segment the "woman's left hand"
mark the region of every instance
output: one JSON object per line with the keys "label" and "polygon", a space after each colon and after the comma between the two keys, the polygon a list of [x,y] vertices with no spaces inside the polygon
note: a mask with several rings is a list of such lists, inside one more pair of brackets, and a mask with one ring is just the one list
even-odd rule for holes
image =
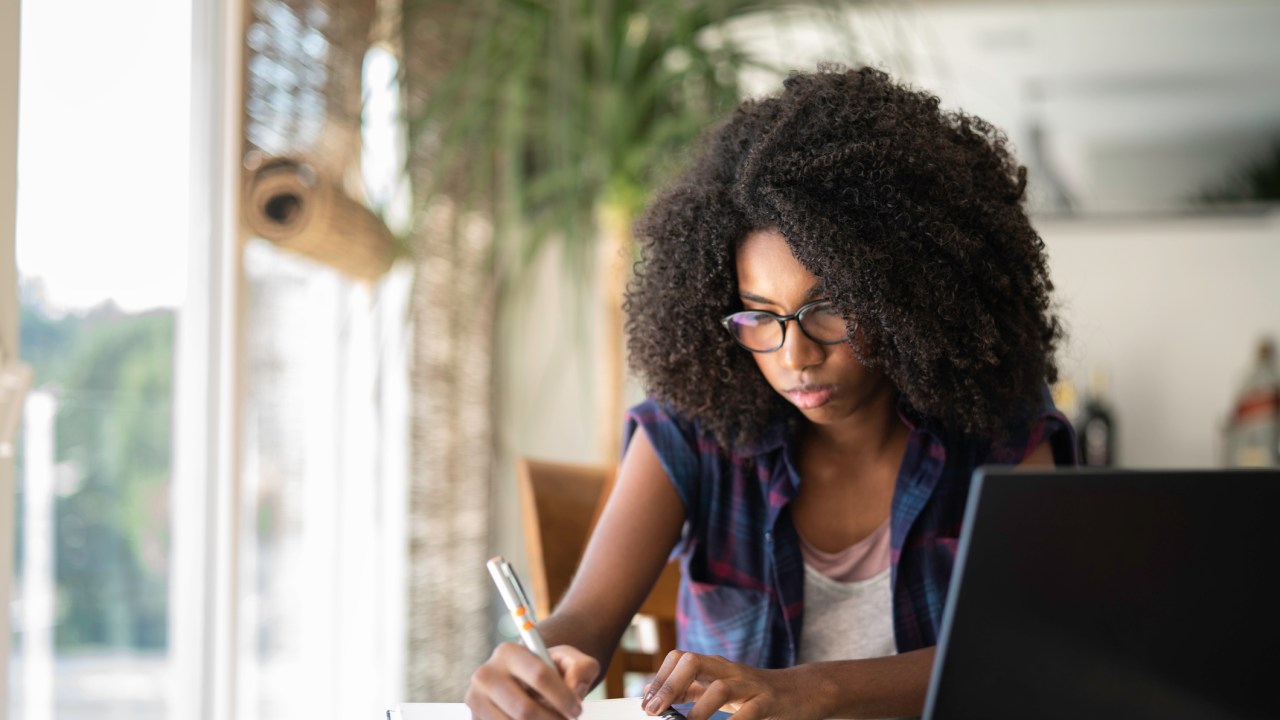
{"label": "woman's left hand", "polygon": [[732,662],[722,657],[674,650],[668,654],[655,677],[645,689],[643,709],[651,715],[661,712],[674,703],[696,701],[694,706],[687,714],[688,720],[705,720],[722,707],[727,706],[733,711],[735,720],[766,720],[783,717],[793,720],[824,717],[813,688],[806,687],[803,674],[794,669],[780,670],[764,670]]}

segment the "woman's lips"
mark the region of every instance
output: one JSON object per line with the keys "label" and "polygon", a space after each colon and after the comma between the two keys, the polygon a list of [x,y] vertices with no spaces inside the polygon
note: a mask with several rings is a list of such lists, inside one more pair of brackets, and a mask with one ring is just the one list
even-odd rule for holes
{"label": "woman's lips", "polygon": [[793,404],[802,409],[810,409],[819,407],[827,403],[835,392],[835,387],[831,385],[804,385],[788,390],[786,394]]}

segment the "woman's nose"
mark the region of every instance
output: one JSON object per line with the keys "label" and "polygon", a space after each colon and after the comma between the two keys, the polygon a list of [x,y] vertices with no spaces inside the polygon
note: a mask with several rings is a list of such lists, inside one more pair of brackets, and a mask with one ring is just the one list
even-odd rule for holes
{"label": "woman's nose", "polygon": [[811,339],[801,330],[797,320],[789,320],[782,347],[778,350],[780,363],[785,367],[791,370],[799,370],[819,364],[825,357],[825,350],[822,346]]}

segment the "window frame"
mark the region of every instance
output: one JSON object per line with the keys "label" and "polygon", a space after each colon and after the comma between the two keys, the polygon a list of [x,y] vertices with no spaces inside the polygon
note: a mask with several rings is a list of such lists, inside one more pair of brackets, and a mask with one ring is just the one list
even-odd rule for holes
{"label": "window frame", "polygon": [[[15,252],[16,228],[19,74],[21,5],[20,1],[0,3],[0,294],[0,364],[18,355],[18,289]],[[13,457],[0,457],[0,585],[0,598],[11,598],[12,587],[15,517],[15,466]],[[0,720],[7,720],[10,697],[9,689],[11,641],[11,613],[6,610],[0,616],[0,678],[5,678],[0,693]]]}
{"label": "window frame", "polygon": [[232,720],[235,716],[236,606],[239,511],[240,403],[238,391],[243,345],[241,290],[244,284],[239,226],[239,154],[241,130],[241,40],[245,0],[192,0],[190,223],[187,297],[178,316],[174,366],[173,459],[169,644],[172,679],[168,716],[199,720]]}

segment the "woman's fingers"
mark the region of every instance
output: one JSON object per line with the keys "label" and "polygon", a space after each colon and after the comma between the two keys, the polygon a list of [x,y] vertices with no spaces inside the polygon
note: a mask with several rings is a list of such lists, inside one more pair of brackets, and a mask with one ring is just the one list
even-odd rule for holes
{"label": "woman's fingers", "polygon": [[[642,707],[651,714],[661,712],[674,703],[685,700],[690,690],[699,679],[707,666],[723,659],[675,650],[668,654],[651,684]],[[698,695],[702,694],[699,687]]]}
{"label": "woman's fingers", "polygon": [[646,686],[641,705],[642,709],[648,710],[649,704],[659,688],[663,685],[684,652],[679,650],[673,650],[668,653],[658,671]]}
{"label": "woman's fingers", "polygon": [[[729,682],[722,679],[716,679],[707,684],[700,697],[692,708],[686,714],[687,720],[704,720],[711,717],[715,712],[727,705],[737,705],[744,702],[747,698],[735,697],[735,687]],[[735,720],[753,720],[754,714],[754,708],[750,703],[738,709],[734,714]]]}
{"label": "woman's fingers", "polygon": [[549,652],[556,664],[565,684],[576,693],[578,699],[584,698],[594,684],[599,674],[599,664],[596,659],[571,646],[563,645],[549,648]]}
{"label": "woman's fingers", "polygon": [[471,712],[473,720],[507,720],[511,718],[495,704],[490,696],[478,692],[473,681],[466,694],[465,703]]}
{"label": "woman's fingers", "polygon": [[513,656],[510,665],[512,675],[544,700],[546,704],[564,717],[575,718],[582,713],[581,700],[565,681],[558,670],[550,666],[523,646],[508,642],[508,652]]}
{"label": "woman's fingers", "polygon": [[511,643],[504,643],[496,648],[490,659],[473,674],[466,701],[474,716],[483,720],[503,720],[508,717],[523,720],[560,720],[578,717],[582,711],[581,702],[557,671],[522,646]]}
{"label": "woman's fingers", "polygon": [[736,720],[756,720],[763,717],[786,717],[788,702],[779,693],[785,689],[778,685],[781,678],[775,671],[768,671],[734,663],[722,657],[674,651],[669,654],[649,687],[643,707],[650,715],[662,712],[673,703],[696,700],[687,714],[688,720],[705,720],[724,707],[733,708]]}

